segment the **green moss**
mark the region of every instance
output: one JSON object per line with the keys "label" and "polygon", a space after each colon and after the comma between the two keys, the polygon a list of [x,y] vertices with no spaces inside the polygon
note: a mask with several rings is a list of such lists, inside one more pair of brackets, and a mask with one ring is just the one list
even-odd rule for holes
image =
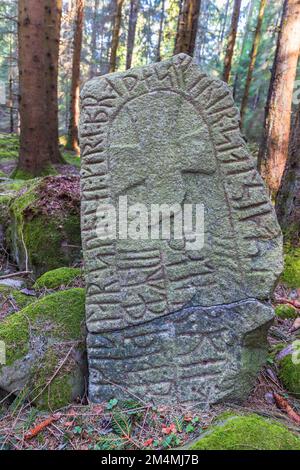
{"label": "green moss", "polygon": [[19,138],[17,135],[13,134],[0,134],[0,160],[2,161],[6,161],[13,160],[18,158],[19,148]]}
{"label": "green moss", "polygon": [[297,318],[298,314],[296,309],[292,306],[287,304],[276,305],[275,312],[276,316],[277,316],[282,319],[293,319]]}
{"label": "green moss", "polygon": [[78,168],[80,168],[81,164],[81,158],[72,152],[68,151],[65,150],[63,153],[63,157],[64,159],[68,164],[76,166]]}
{"label": "green moss", "polygon": [[56,169],[51,165],[47,165],[43,170],[36,175],[31,174],[31,173],[17,167],[14,169],[10,176],[12,179],[27,180],[33,179],[35,177],[42,177],[50,175],[57,175],[58,173]]}
{"label": "green moss", "polygon": [[[31,394],[31,399],[35,399],[37,396],[36,404],[38,408],[56,410],[72,402],[72,368],[70,364],[66,364],[65,368],[60,369],[54,379],[50,381],[53,376],[57,370],[62,359],[61,354],[49,349],[43,357],[43,364],[35,368],[32,372],[32,376],[34,380],[33,385],[32,383],[33,390]],[[67,366],[70,370],[65,370]],[[50,380],[49,386],[46,386]]]}
{"label": "green moss", "polygon": [[253,415],[237,416],[229,418],[221,424],[214,426],[199,440],[191,445],[188,449],[195,450],[300,450],[300,439],[286,428],[285,426],[272,420],[265,419],[257,415]]}
{"label": "green moss", "polygon": [[58,268],[54,270],[49,271],[45,273],[40,277],[38,278],[33,287],[36,289],[46,288],[50,289],[54,289],[63,286],[69,285],[77,277],[81,276],[81,268],[63,267],[62,268]]}
{"label": "green moss", "polygon": [[[287,354],[279,363],[279,377],[287,390],[291,393],[300,397],[300,363],[296,364],[293,360],[292,354]],[[299,347],[298,359],[300,359],[300,349]],[[299,360],[296,362],[300,362]]]}
{"label": "green moss", "polygon": [[78,261],[81,243],[80,236],[80,226],[79,207],[62,210],[58,209],[48,215],[46,208],[46,201],[43,201],[43,193],[41,193],[45,180],[36,178],[36,179],[28,181],[26,189],[9,203],[9,211],[11,222],[6,232],[6,238],[9,250],[21,269],[26,268],[26,262],[34,270],[37,275],[59,267],[68,265]]}
{"label": "green moss", "polygon": [[0,324],[0,340],[5,342],[7,354],[7,365],[10,365],[28,352],[29,344],[29,325],[31,330],[37,328],[41,329],[45,334],[68,340],[75,340],[81,337],[81,325],[84,318],[85,306],[85,291],[81,288],[74,288],[48,295],[40,299],[18,312],[4,319]]}
{"label": "green moss", "polygon": [[300,248],[296,248],[294,249],[289,249],[285,256],[285,264],[283,273],[281,277],[282,280],[285,285],[292,288],[300,288]]}
{"label": "green moss", "polygon": [[28,295],[25,294],[16,289],[11,288],[7,286],[4,286],[0,285],[0,299],[5,300],[6,300],[10,297],[15,304],[16,304],[19,309],[21,309],[29,305],[35,301],[37,300],[36,297]]}

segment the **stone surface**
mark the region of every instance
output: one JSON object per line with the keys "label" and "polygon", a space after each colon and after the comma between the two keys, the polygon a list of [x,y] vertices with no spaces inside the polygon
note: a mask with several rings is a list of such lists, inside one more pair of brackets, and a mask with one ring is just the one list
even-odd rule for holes
{"label": "stone surface", "polygon": [[40,299],[16,313],[8,316],[0,322],[0,341],[5,343],[5,363],[0,365],[0,391],[10,394],[17,395],[21,393],[32,401],[40,408],[54,410],[67,405],[75,399],[84,395],[85,389],[86,362],[85,343],[85,329],[83,325],[85,296],[84,289],[74,288],[41,297]]}
{"label": "stone surface", "polygon": [[[107,387],[105,380],[161,401],[215,401],[232,395],[232,386],[209,394],[207,390],[215,388],[218,367],[234,378],[234,384],[249,373],[249,365],[242,365],[241,356],[250,352],[248,346],[241,346],[249,334],[253,343],[250,349],[265,349],[265,329],[272,316],[270,308],[262,302],[267,300],[282,269],[282,240],[281,233],[262,181],[240,135],[238,111],[234,108],[230,91],[225,84],[202,73],[189,56],[180,54],[167,61],[146,67],[96,78],[87,83],[82,92],[81,135],[82,157],[82,233],[87,285],[86,314],[87,318],[90,370],[90,395],[93,400],[100,401],[116,393],[119,387]],[[205,236],[203,250],[188,250],[186,240],[100,240],[96,233],[97,219],[96,211],[100,203],[117,205],[119,196],[127,196],[129,204],[203,204],[205,209]],[[253,370],[257,370],[264,358],[264,353],[255,354]],[[245,391],[237,390],[236,400],[247,393],[250,379],[245,378]],[[222,335],[222,328],[233,336],[231,344]],[[197,393],[191,389],[193,380],[201,390]],[[211,318],[214,307],[217,306],[217,320]],[[207,340],[206,333],[213,326],[215,330]],[[189,333],[186,338],[181,336],[186,329]],[[223,352],[220,365],[218,350]]]}

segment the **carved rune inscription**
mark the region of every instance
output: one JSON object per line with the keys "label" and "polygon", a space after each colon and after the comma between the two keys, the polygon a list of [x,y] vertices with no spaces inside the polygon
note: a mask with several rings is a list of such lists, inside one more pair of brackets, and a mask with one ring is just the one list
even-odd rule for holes
{"label": "carved rune inscription", "polygon": [[[82,233],[87,285],[86,315],[89,334],[89,356],[94,398],[99,400],[103,389],[100,369],[105,366],[105,350],[110,358],[109,369],[113,369],[111,347],[104,347],[100,358],[95,352],[95,345],[99,341],[107,344],[108,337],[99,336],[104,333],[113,334],[112,342],[120,341],[123,345],[122,355],[115,354],[124,366],[131,347],[126,348],[132,327],[137,342],[139,328],[152,327],[166,324],[166,316],[187,307],[207,307],[243,301],[247,299],[267,299],[281,270],[281,233],[261,180],[254,167],[254,163],[245,146],[239,131],[238,112],[234,107],[229,89],[221,82],[201,73],[190,57],[181,54],[167,61],[151,66],[97,78],[87,83],[82,93],[81,138],[82,158]],[[100,203],[117,205],[120,196],[127,196],[128,206],[136,203],[151,204],[203,204],[205,221],[204,246],[201,250],[188,250],[186,240],[134,240],[130,239],[100,240],[96,232],[96,212]],[[150,354],[145,335],[141,332],[140,342],[144,350],[141,359]],[[172,345],[176,358],[182,341],[178,338]],[[222,342],[222,333],[215,330],[214,337]],[[239,341],[248,329],[243,324]],[[112,332],[128,329],[128,333],[116,334]],[[117,375],[113,372],[107,380],[112,381]],[[150,372],[140,379],[147,382]],[[159,334],[156,342],[161,342],[164,335]],[[138,371],[131,363],[133,376]],[[123,376],[116,364],[119,375]]]}

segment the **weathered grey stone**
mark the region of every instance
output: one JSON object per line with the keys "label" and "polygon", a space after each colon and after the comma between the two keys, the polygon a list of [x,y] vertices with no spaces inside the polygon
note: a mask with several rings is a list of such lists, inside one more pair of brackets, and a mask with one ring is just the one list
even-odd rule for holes
{"label": "weathered grey stone", "polygon": [[[239,131],[239,115],[233,104],[231,93],[225,84],[200,72],[190,57],[180,54],[165,62],[93,79],[85,85],[82,95],[81,132],[82,160],[82,233],[87,285],[87,325],[89,333],[90,395],[95,402],[107,398],[125,388],[146,397],[156,397],[156,401],[197,401],[214,402],[224,398],[239,399],[247,393],[252,376],[241,358],[249,349],[242,341],[251,337],[251,350],[264,351],[266,326],[272,316],[271,309],[262,302],[267,300],[282,269],[282,242],[281,233],[262,181],[256,170]],[[136,203],[150,204],[201,203],[205,206],[205,241],[203,250],[187,250],[186,240],[100,240],[96,233],[97,209],[100,203],[117,205],[119,196],[127,196],[129,205]],[[215,365],[219,360],[217,351],[225,348],[221,368],[234,385],[215,388]],[[255,374],[265,355],[260,353],[253,356]],[[211,341],[200,335],[213,325],[216,330]],[[232,335],[231,347],[222,337],[222,327]],[[202,389],[197,393],[191,389],[194,381]],[[219,306],[216,320],[210,320],[215,307]],[[241,324],[235,311],[240,308],[242,312]],[[186,338],[181,336],[180,329],[190,331]],[[109,387],[105,380],[119,385]],[[193,327],[197,333],[197,339],[192,337]],[[142,347],[138,354],[134,342]]]}

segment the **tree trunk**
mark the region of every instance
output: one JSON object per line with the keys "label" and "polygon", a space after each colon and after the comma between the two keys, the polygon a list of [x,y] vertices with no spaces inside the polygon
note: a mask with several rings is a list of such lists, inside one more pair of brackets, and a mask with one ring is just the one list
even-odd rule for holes
{"label": "tree trunk", "polygon": [[234,0],[233,14],[232,15],[230,31],[224,61],[223,80],[228,83],[229,81],[233,56],[236,39],[237,32],[240,13],[241,5],[241,0]]}
{"label": "tree trunk", "polygon": [[289,241],[293,244],[299,244],[300,232],[300,105],[299,107],[293,125],[291,139],[289,149],[289,155],[287,164],[282,178],[281,185],[276,200],[276,210],[277,216],[285,237],[285,241]]}
{"label": "tree trunk", "polygon": [[165,13],[165,0],[161,0],[162,2],[160,16],[160,21],[158,38],[157,49],[156,57],[156,61],[159,62],[161,61],[161,46],[163,35],[163,29]]}
{"label": "tree trunk", "polygon": [[47,112],[44,119],[45,119],[48,133],[51,134],[51,139],[48,139],[49,155],[50,153],[52,163],[63,163],[64,161],[59,150],[59,136],[58,129],[59,125],[58,120],[58,71],[59,51],[60,35],[62,8],[62,0],[45,0],[45,36],[46,58],[45,78],[46,90],[46,98]]}
{"label": "tree trunk", "polygon": [[126,63],[126,70],[131,68],[133,52],[135,39],[137,21],[139,6],[139,0],[131,0],[130,5],[129,25],[128,32],[127,46]]}
{"label": "tree trunk", "polygon": [[96,55],[97,47],[97,22],[98,12],[100,4],[100,0],[95,0],[94,6],[94,10],[92,24],[91,41],[90,45],[91,51],[91,62],[89,70],[89,76],[90,78],[94,77],[97,71],[97,53]]}
{"label": "tree trunk", "polygon": [[112,37],[111,50],[109,66],[109,72],[114,72],[116,69],[117,49],[118,49],[120,30],[121,26],[122,12],[122,8],[124,1],[125,0],[114,0],[115,2],[114,16],[113,23],[113,30]]}
{"label": "tree trunk", "polygon": [[260,149],[258,163],[259,169],[263,174],[272,194],[276,195],[280,185],[281,180],[287,160],[289,142],[291,118],[291,111],[294,81],[296,76],[296,72],[300,45],[300,0],[285,0],[282,17],[280,31],[278,36],[277,47],[273,67],[265,116],[264,137]]}
{"label": "tree trunk", "polygon": [[250,56],[250,61],[246,81],[244,93],[241,106],[241,127],[243,126],[243,122],[244,116],[248,102],[249,97],[249,93],[255,65],[261,36],[261,31],[264,14],[266,4],[268,0],[261,0],[257,22],[252,48]]}
{"label": "tree trunk", "polygon": [[19,0],[18,13],[19,75],[19,92],[20,134],[20,149],[18,165],[14,176],[37,176],[46,172],[51,162],[49,152],[48,142],[50,137],[46,125],[45,117],[48,112],[46,98],[45,73],[46,60],[45,53],[45,7],[43,1],[29,0]]}
{"label": "tree trunk", "polygon": [[183,0],[180,10],[175,45],[174,54],[185,53],[193,56],[197,31],[200,8],[201,4],[201,0]]}
{"label": "tree trunk", "polygon": [[76,14],[74,38],[72,70],[71,90],[70,105],[69,127],[68,136],[68,140],[66,145],[66,149],[74,151],[79,155],[80,153],[78,133],[79,117],[79,104],[80,82],[80,64],[82,44],[83,26],[84,4],[84,0],[76,0]]}
{"label": "tree trunk", "polygon": [[219,43],[219,50],[221,54],[225,33],[225,30],[227,22],[228,13],[230,0],[227,0],[226,2],[224,19],[222,23],[221,29],[220,31],[218,43]]}

